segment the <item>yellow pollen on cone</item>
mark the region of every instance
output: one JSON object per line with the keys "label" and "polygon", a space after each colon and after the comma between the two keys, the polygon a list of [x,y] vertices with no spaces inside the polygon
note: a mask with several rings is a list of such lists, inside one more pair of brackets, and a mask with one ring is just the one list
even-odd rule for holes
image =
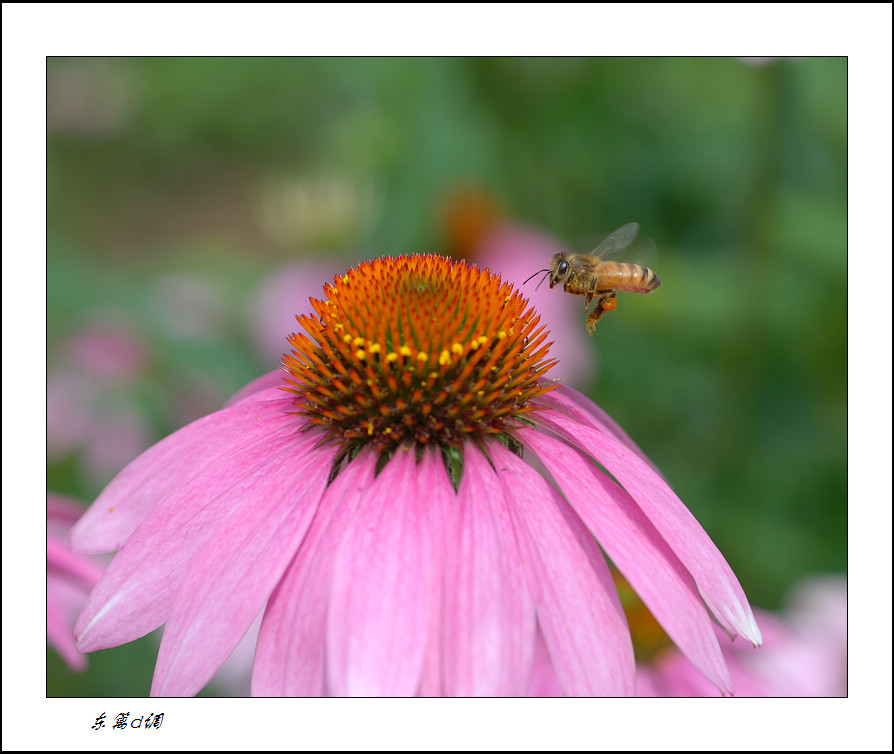
{"label": "yellow pollen on cone", "polygon": [[305,332],[288,338],[293,350],[282,359],[299,414],[323,428],[331,440],[348,444],[363,443],[386,451],[407,444],[458,446],[471,436],[504,433],[520,425],[515,418],[535,409],[530,400],[554,387],[543,376],[555,362],[548,358],[547,332],[522,295],[491,272],[446,258],[430,255],[412,255],[363,262],[323,287],[326,300],[311,300],[315,314],[297,317]]}

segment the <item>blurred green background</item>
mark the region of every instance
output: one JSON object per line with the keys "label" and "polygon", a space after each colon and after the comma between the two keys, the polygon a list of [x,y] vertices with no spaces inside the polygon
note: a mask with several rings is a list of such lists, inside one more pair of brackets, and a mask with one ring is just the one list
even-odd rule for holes
{"label": "blurred green background", "polygon": [[[48,59],[48,489],[89,502],[128,460],[174,429],[216,408],[242,385],[279,364],[257,341],[262,299],[289,266],[322,259],[337,270],[378,254],[448,252],[474,259],[477,227],[498,216],[564,239],[591,237],[635,219],[659,248],[660,292],[607,316],[586,345],[601,367],[589,384],[576,384],[615,417],[649,455],[725,554],[754,605],[777,609],[787,588],[803,575],[846,569],[846,224],[847,68],[846,59],[308,59]],[[149,689],[157,638],[94,654],[86,674],[74,674],[48,650],[48,695],[145,695]],[[295,293],[297,312],[331,274],[309,274],[311,288]]]}

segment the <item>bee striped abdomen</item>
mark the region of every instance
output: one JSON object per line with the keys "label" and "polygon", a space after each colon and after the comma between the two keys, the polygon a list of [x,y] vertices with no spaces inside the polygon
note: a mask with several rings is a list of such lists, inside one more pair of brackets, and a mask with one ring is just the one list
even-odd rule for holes
{"label": "bee striped abdomen", "polygon": [[640,265],[611,261],[603,263],[599,276],[599,289],[639,293],[647,293],[656,289],[661,285],[661,281],[655,272],[649,268]]}

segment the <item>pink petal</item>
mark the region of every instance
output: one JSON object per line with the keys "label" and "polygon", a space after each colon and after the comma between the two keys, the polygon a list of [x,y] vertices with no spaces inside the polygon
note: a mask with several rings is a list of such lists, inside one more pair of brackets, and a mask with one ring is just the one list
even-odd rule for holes
{"label": "pink petal", "polygon": [[296,417],[285,413],[292,408],[291,400],[282,398],[282,391],[272,390],[255,394],[252,401],[211,414],[183,428],[151,447],[117,475],[72,529],[71,540],[74,549],[84,552],[104,552],[119,549],[136,528],[167,496],[209,467],[216,467],[220,454],[230,452],[234,445],[245,447],[296,425]]}
{"label": "pink petal", "polygon": [[179,592],[162,640],[151,691],[154,696],[194,695],[207,683],[239,642],[263,607],[298,548],[316,511],[327,482],[331,461],[325,464],[317,454],[305,455],[296,453],[291,461],[262,480],[250,491],[250,497],[221,527],[193,561]]}
{"label": "pink petal", "polygon": [[452,696],[504,696],[525,694],[529,681],[533,654],[535,624],[532,598],[527,588],[513,524],[498,476],[479,450],[470,444],[465,447],[464,468],[460,487],[447,523],[444,572],[445,588],[442,637],[444,694]]}
{"label": "pink petal", "polygon": [[190,483],[178,489],[136,530],[113,560],[88,600],[75,628],[81,651],[93,651],[127,642],[146,634],[167,620],[186,573],[196,555],[233,514],[262,497],[270,480],[293,472],[295,459],[307,455],[321,466],[331,462],[332,450],[311,450],[318,439],[316,433],[302,433],[292,429],[219,458],[217,466],[206,470]]}
{"label": "pink petal", "polygon": [[555,432],[561,437],[591,455],[614,476],[633,497],[640,508],[695,579],[700,594],[718,621],[732,634],[745,636],[755,645],[761,644],[761,635],[741,586],[722,555],[691,513],[667,485],[639,456],[613,437],[572,420],[554,411],[539,411],[533,418],[538,424]]}
{"label": "pink petal", "polygon": [[429,624],[427,628],[427,643],[422,674],[418,691],[419,696],[441,696],[443,687],[442,670],[443,592],[444,570],[443,554],[445,546],[445,523],[456,504],[456,496],[439,451],[432,449],[425,452],[417,469],[419,490],[425,490],[426,505],[429,509],[433,526],[433,551],[440,554],[434,560],[434,570],[432,574],[432,590],[437,596],[429,615]]}
{"label": "pink petal", "polygon": [[259,634],[252,678],[252,695],[257,696],[322,696],[325,692],[325,647],[326,617],[330,596],[333,566],[338,545],[349,520],[373,481],[377,456],[371,452],[363,452],[343,469],[324,494],[316,516],[301,547],[269,600]]}
{"label": "pink petal", "polygon": [[335,559],[328,619],[327,646],[329,692],[337,696],[407,696],[415,694],[420,681],[430,615],[440,595],[433,580],[434,572],[433,524],[428,499],[429,491],[418,488],[415,449],[398,449],[362,499],[347,524]]}
{"label": "pink petal", "polygon": [[714,684],[731,694],[730,678],[714,633],[713,624],[703,606],[693,579],[629,495],[577,451],[558,441],[534,430],[524,429],[518,432],[519,439],[536,453],[558,483],[568,501],[673,641]]}
{"label": "pink petal", "polygon": [[556,675],[542,632],[538,630],[536,635],[531,679],[526,696],[531,697],[561,697],[565,695],[562,687]]}
{"label": "pink petal", "polygon": [[554,672],[566,694],[576,696],[633,695],[635,688],[635,667],[632,641],[621,603],[609,570],[596,543],[564,499],[540,474],[497,442],[488,445],[505,491],[525,562],[530,566],[539,624],[551,658]]}

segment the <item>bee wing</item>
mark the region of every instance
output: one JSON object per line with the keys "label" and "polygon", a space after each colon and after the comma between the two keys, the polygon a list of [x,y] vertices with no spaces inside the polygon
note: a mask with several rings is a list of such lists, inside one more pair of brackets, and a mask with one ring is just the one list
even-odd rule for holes
{"label": "bee wing", "polygon": [[611,233],[599,243],[597,247],[593,250],[592,255],[599,257],[625,249],[634,241],[639,231],[639,224],[634,222],[625,225]]}

